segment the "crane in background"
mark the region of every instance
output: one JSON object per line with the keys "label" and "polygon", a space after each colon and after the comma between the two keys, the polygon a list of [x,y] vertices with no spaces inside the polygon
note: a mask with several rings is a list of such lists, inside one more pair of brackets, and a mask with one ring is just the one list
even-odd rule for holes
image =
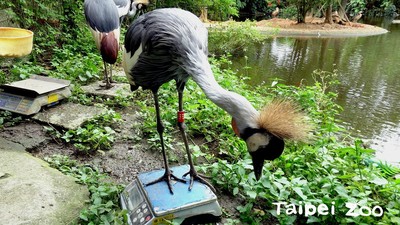
{"label": "crane in background", "polygon": [[84,0],[84,14],[97,47],[102,57],[104,65],[104,72],[105,88],[108,89],[112,87],[113,80],[112,79],[112,66],[116,61],[118,56],[120,36],[120,24],[125,16],[128,15],[134,16],[140,10],[145,8],[149,4],[149,0]]}
{"label": "crane in background", "polygon": [[120,19],[120,24],[122,24],[125,17],[128,16],[133,17],[139,12],[144,10],[149,4],[149,0],[113,0],[117,7],[118,12]]}
{"label": "crane in background", "polygon": [[[105,88],[108,89],[112,87],[111,83],[113,82],[112,77],[112,65],[116,62],[118,55],[120,32],[120,24],[118,10],[113,0],[84,0],[84,11],[85,17],[97,47],[102,57],[104,65],[104,70]],[[108,72],[107,65],[109,63],[109,70]]]}
{"label": "crane in background", "polygon": [[271,14],[272,18],[276,18],[278,16],[279,12],[279,8],[277,6],[276,8]]}

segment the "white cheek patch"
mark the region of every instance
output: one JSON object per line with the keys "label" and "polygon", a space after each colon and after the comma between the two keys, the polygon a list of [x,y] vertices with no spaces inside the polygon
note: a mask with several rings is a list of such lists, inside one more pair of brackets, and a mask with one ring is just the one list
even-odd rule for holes
{"label": "white cheek patch", "polygon": [[264,146],[269,144],[270,138],[270,137],[260,133],[256,133],[254,134],[248,138],[246,142],[248,149],[249,152],[254,152],[258,150],[260,146]]}
{"label": "white cheek patch", "polygon": [[142,45],[140,45],[138,49],[134,52],[133,56],[131,58],[131,53],[127,53],[125,48],[123,48],[123,56],[122,65],[124,69],[126,75],[131,84],[135,84],[130,74],[131,69],[134,67],[137,62],[139,57],[142,52]]}

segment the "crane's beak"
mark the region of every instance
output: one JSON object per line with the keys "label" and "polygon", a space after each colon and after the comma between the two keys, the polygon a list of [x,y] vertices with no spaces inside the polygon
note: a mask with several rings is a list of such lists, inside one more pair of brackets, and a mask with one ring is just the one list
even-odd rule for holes
{"label": "crane's beak", "polygon": [[256,157],[252,156],[252,157],[254,172],[257,182],[261,177],[262,175],[262,171],[264,163],[264,159],[260,157]]}
{"label": "crane's beak", "polygon": [[263,167],[265,160],[273,160],[279,157],[282,153],[284,149],[284,141],[278,137],[268,134],[267,136],[264,134],[256,133],[247,139],[246,143],[253,162],[254,173],[257,181],[259,180],[262,174]]}

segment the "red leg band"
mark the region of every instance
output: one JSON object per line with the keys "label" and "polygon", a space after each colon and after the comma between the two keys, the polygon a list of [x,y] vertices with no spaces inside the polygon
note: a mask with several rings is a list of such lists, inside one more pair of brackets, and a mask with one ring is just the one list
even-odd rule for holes
{"label": "red leg band", "polygon": [[178,123],[183,123],[184,121],[184,111],[178,111]]}

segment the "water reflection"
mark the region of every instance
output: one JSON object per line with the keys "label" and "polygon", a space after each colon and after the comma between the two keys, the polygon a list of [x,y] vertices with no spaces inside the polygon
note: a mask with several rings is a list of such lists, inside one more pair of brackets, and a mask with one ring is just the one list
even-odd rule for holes
{"label": "water reflection", "polygon": [[[311,75],[314,70],[319,69],[330,71],[337,69],[341,83],[336,90],[339,94],[337,102],[345,109],[339,118],[354,136],[362,138],[369,141],[373,147],[379,151],[378,156],[393,161],[400,162],[400,81],[399,77],[400,71],[400,24],[389,25],[385,23],[386,27],[390,32],[384,35],[365,37],[341,38],[289,38],[285,37],[270,39],[260,46],[256,46],[247,53],[248,59],[238,57],[233,65],[238,69],[252,78],[250,82],[255,84],[264,81],[270,82],[270,78],[281,78],[286,84],[297,85],[301,82],[313,83]],[[242,70],[245,65],[250,65],[250,69]]]}

